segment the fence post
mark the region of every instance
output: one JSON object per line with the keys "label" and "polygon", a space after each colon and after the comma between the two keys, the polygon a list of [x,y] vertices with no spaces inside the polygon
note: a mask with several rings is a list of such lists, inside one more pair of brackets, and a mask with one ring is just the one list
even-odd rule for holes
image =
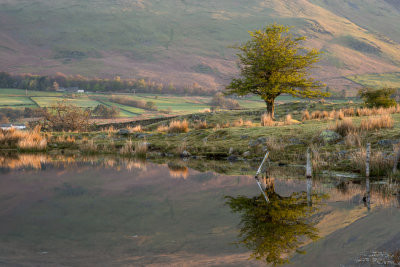
{"label": "fence post", "polygon": [[398,163],[400,159],[400,147],[399,147],[396,155],[395,158],[393,169],[393,173],[396,173],[397,171],[397,169]]}
{"label": "fence post", "polygon": [[371,144],[369,143],[367,144],[366,155],[366,177],[370,177],[370,160],[371,148]]}
{"label": "fence post", "polygon": [[311,161],[310,148],[308,148],[307,151],[307,160],[306,167],[307,193],[307,200],[308,206],[312,207],[312,185],[313,187],[312,180],[312,165]]}
{"label": "fence post", "polygon": [[307,152],[307,156],[306,171],[306,176],[307,178],[311,178],[312,176],[312,167],[310,153],[310,148],[308,148]]}
{"label": "fence post", "polygon": [[370,164],[371,144],[369,143],[367,144],[366,155],[366,192],[365,201],[368,211],[370,210],[370,178],[369,180],[370,174]]}

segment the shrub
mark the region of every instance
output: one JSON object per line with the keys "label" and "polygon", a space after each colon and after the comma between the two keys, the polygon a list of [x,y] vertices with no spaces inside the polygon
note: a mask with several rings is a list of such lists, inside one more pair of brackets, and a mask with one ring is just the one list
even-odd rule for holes
{"label": "shrub", "polygon": [[67,104],[63,101],[61,101],[49,108],[42,109],[42,114],[43,118],[42,125],[46,130],[55,131],[87,131],[90,125],[89,118],[90,120],[91,113],[89,109],[83,109],[76,106]]}
{"label": "shrub", "polygon": [[119,113],[120,112],[118,107],[112,106],[113,107],[108,107],[102,104],[100,104],[96,106],[92,112],[93,115],[104,118],[112,118],[116,117]]}
{"label": "shrub", "polygon": [[364,101],[365,105],[368,107],[382,107],[387,108],[391,107],[396,106],[396,102],[392,97],[392,96],[396,91],[395,89],[391,88],[384,88],[378,89],[364,88],[359,91],[359,94]]}
{"label": "shrub", "polygon": [[154,103],[155,102],[150,101],[146,102],[142,100],[136,100],[129,98],[121,96],[112,95],[108,100],[112,102],[124,105],[131,106],[144,109],[153,110],[157,110],[157,108]]}
{"label": "shrub", "polygon": [[215,108],[216,107],[227,109],[236,109],[240,108],[240,107],[239,103],[235,100],[234,99],[226,98],[222,93],[218,92],[213,97],[210,103],[211,106]]}

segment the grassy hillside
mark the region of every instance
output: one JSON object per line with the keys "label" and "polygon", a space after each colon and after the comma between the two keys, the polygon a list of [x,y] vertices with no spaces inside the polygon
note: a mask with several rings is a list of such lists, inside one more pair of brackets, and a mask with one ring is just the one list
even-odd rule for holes
{"label": "grassy hillside", "polygon": [[396,20],[400,16],[400,12],[395,1],[356,0],[350,4],[343,0],[330,1],[314,0],[274,0],[270,1],[252,0],[248,1],[240,0],[203,1],[185,0],[132,0],[97,1],[59,0],[48,1],[42,0],[20,0],[16,1],[0,0],[0,70],[51,74],[58,71],[70,74],[109,77],[117,75],[124,77],[144,77],[179,84],[190,84],[196,82],[205,87],[220,88],[236,71],[234,51],[227,46],[244,41],[249,37],[247,31],[263,27],[267,24],[274,22],[295,26],[295,31],[309,37],[308,45],[324,50],[324,57],[316,74],[333,87],[350,88],[357,85],[342,77],[349,75],[400,71],[400,46],[398,42],[400,27]]}

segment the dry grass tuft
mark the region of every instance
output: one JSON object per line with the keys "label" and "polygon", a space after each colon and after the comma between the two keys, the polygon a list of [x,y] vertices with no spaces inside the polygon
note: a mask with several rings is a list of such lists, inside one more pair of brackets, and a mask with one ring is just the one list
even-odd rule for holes
{"label": "dry grass tuft", "polygon": [[355,115],[355,111],[354,108],[347,108],[342,110],[344,114],[345,117],[353,117]]}
{"label": "dry grass tuft", "polygon": [[140,125],[138,125],[133,127],[129,126],[128,125],[127,130],[129,130],[131,132],[143,132],[142,126]]}
{"label": "dry grass tuft", "polygon": [[330,117],[330,113],[327,111],[313,111],[311,115],[311,119],[329,119]]}
{"label": "dry grass tuft", "polygon": [[117,131],[117,129],[116,129],[112,126],[109,127],[102,130],[102,131],[107,133],[110,134],[118,132]]}
{"label": "dry grass tuft", "polygon": [[286,115],[284,122],[284,125],[289,125],[293,124],[293,119],[291,114],[287,114],[289,115]]}
{"label": "dry grass tuft", "polygon": [[88,152],[92,152],[93,153],[98,151],[98,146],[94,141],[93,139],[87,140],[89,139],[83,138],[85,139],[82,139],[83,144],[82,144],[81,148],[86,151]]}
{"label": "dry grass tuft", "polygon": [[[385,176],[388,172],[392,170],[393,160],[392,158],[387,156],[380,151],[376,151],[371,153],[370,162],[370,171],[372,176]],[[360,150],[352,153],[350,158],[353,165],[364,175],[366,166],[366,148],[361,148]]]}
{"label": "dry grass tuft", "polygon": [[233,122],[232,125],[234,127],[238,127],[243,126],[243,120],[244,119],[240,118],[239,119]]}
{"label": "dry grass tuft", "polygon": [[310,120],[311,118],[310,114],[308,110],[304,110],[306,111],[303,111],[302,116],[302,121]]}
{"label": "dry grass tuft", "polygon": [[285,143],[281,140],[279,140],[274,137],[269,137],[266,142],[267,148],[271,151],[283,151],[285,148]]}
{"label": "dry grass tuft", "polygon": [[348,132],[345,138],[344,137],[344,141],[346,145],[346,146],[351,147],[355,146],[357,147],[361,147],[362,144],[360,134],[357,132]]}
{"label": "dry grass tuft", "polygon": [[189,131],[189,124],[187,120],[186,119],[182,121],[177,120],[171,121],[168,128],[168,133],[185,133]]}
{"label": "dry grass tuft", "polygon": [[331,127],[331,131],[332,130],[343,136],[345,136],[352,132],[353,133],[357,131],[357,127],[353,124],[353,122],[351,118],[345,118],[341,121],[336,121],[336,122],[335,126]]}
{"label": "dry grass tuft", "polygon": [[120,150],[120,154],[125,155],[132,155],[134,151],[134,148],[132,140],[128,140]]}
{"label": "dry grass tuft", "polygon": [[0,130],[0,146],[3,148],[12,147],[16,147],[23,150],[42,150],[46,149],[47,145],[47,140],[41,133],[41,126],[37,126],[31,131],[20,131],[15,129],[5,130]]}
{"label": "dry grass tuft", "polygon": [[145,158],[147,153],[148,147],[147,142],[143,141],[145,142],[139,142],[135,143],[135,154],[136,156]]}
{"label": "dry grass tuft", "polygon": [[233,127],[242,127],[240,126],[252,127],[253,125],[253,124],[251,120],[247,120],[245,121],[241,118],[237,119],[239,120],[234,121],[231,125]]}
{"label": "dry grass tuft", "polygon": [[270,114],[267,114],[265,113],[261,115],[261,126],[274,126],[275,124],[275,122]]}
{"label": "dry grass tuft", "polygon": [[167,132],[169,128],[168,126],[164,125],[159,125],[157,128],[157,132]]}
{"label": "dry grass tuft", "polygon": [[394,121],[390,114],[385,114],[380,116],[374,117],[369,117],[368,119],[364,120],[361,121],[360,128],[362,130],[370,131],[371,130],[377,130],[385,128],[392,128],[394,124]]}
{"label": "dry grass tuft", "polygon": [[196,120],[194,123],[193,127],[196,129],[207,129],[208,127],[207,123],[204,119],[204,121],[200,120]]}

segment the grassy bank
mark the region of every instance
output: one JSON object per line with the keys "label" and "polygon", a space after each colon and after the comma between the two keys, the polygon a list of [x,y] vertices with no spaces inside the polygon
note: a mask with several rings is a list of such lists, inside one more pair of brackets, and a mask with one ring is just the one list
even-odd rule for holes
{"label": "grassy bank", "polygon": [[[225,111],[221,112],[192,114],[162,121],[144,126],[127,126],[120,130],[110,127],[98,131],[81,133],[67,132],[44,133],[47,143],[46,149],[47,153],[84,154],[117,154],[127,157],[139,157],[156,159],[166,157],[175,157],[202,158],[233,161],[258,160],[269,150],[271,161],[281,165],[290,164],[304,164],[307,149],[311,147],[314,171],[332,170],[364,173],[365,147],[368,142],[372,144],[371,168],[373,176],[388,176],[392,167],[400,136],[400,108],[388,110],[373,110],[361,109],[357,104],[347,103],[338,104],[293,102],[277,106],[276,120],[271,123],[265,120],[264,110],[258,109],[243,111]],[[14,149],[24,150],[15,144]]]}

